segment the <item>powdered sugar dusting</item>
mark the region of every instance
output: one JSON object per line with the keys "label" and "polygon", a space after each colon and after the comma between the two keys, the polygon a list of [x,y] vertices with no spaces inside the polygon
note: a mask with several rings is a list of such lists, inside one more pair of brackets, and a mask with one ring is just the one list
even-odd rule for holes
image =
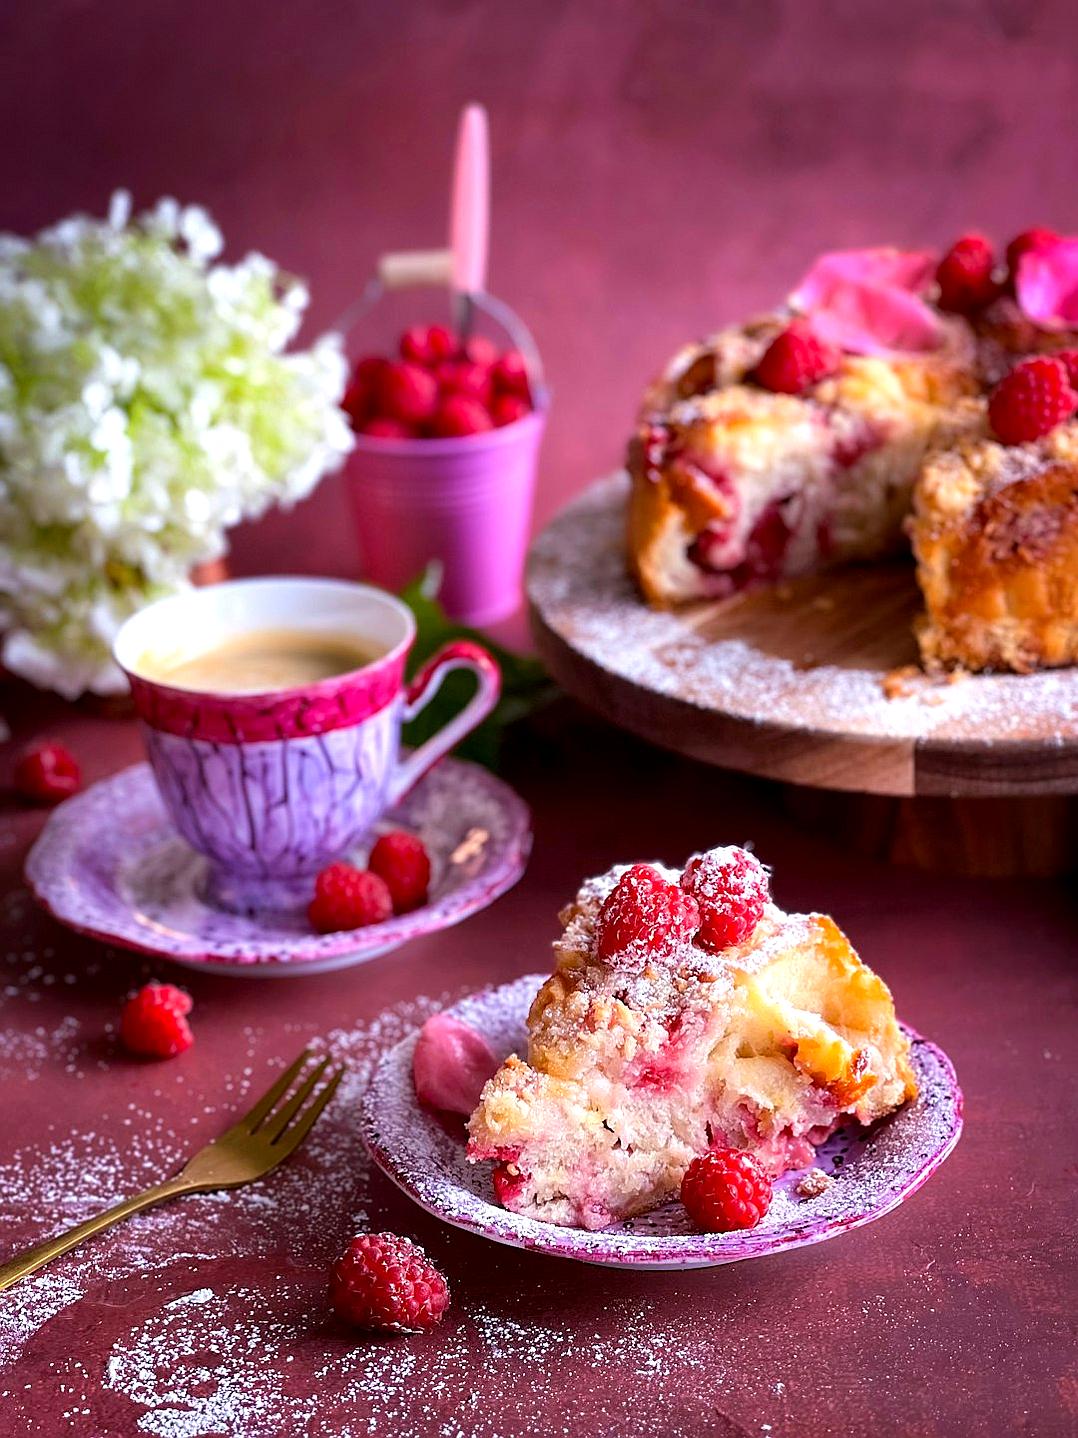
{"label": "powdered sugar dusting", "polygon": [[[948,1058],[933,1045],[913,1034],[911,1059],[920,1089],[919,1097],[871,1130],[840,1129],[817,1150],[816,1163],[825,1173],[842,1177],[809,1203],[795,1193],[802,1175],[793,1170],[777,1181],[771,1209],[758,1227],[748,1232],[719,1235],[694,1232],[680,1204],[673,1203],[599,1233],[557,1227],[506,1211],[496,1203],[488,1166],[468,1164],[461,1138],[416,1104],[411,1075],[414,1037],[403,1041],[379,1063],[363,1106],[364,1133],[375,1159],[419,1203],[448,1222],[506,1244],[604,1265],[678,1269],[711,1266],[761,1256],[826,1239],[884,1215],[917,1190],[953,1148],[961,1131],[961,1094]],[[482,1033],[498,1055],[524,1051],[527,1041],[525,1016],[543,976],[534,975],[463,1000],[450,1012]]]}
{"label": "powdered sugar dusting", "polygon": [[[285,1432],[327,1438],[416,1432],[418,1428],[450,1438],[499,1438],[531,1430],[536,1414],[547,1414],[551,1372],[582,1376],[597,1369],[643,1379],[647,1383],[592,1392],[588,1384],[562,1427],[555,1413],[543,1419],[549,1434],[631,1431],[646,1438],[669,1434],[667,1395],[685,1407],[684,1378],[698,1373],[703,1416],[713,1416],[717,1394],[737,1394],[740,1364],[751,1360],[752,1333],[729,1340],[722,1354],[691,1312],[670,1314],[658,1295],[643,1288],[594,1298],[582,1314],[561,1311],[568,1289],[552,1271],[494,1300],[484,1297],[486,1265],[458,1257],[451,1231],[437,1237],[438,1260],[454,1259],[454,1305],[439,1331],[417,1338],[380,1342],[339,1326],[326,1310],[327,1267],[354,1230],[390,1226],[407,1231],[420,1213],[390,1194],[394,1216],[387,1218],[385,1182],[373,1174],[355,1119],[372,1064],[446,1002],[445,995],[399,1003],[371,1023],[326,1035],[326,1044],[351,1064],[341,1089],[301,1151],[266,1180],[231,1193],[193,1197],[136,1217],[0,1296],[0,1429],[19,1433],[146,1434],[161,1438],[275,1438]],[[190,1149],[190,1135],[155,1118],[151,1089],[120,1142],[102,1133],[80,1132],[22,1149],[0,1166],[0,1252],[6,1254],[90,1214],[170,1172]],[[256,1060],[259,1031],[237,1027],[236,1078],[225,1082],[228,1113],[247,1104],[266,1080]],[[62,1341],[36,1353],[33,1346],[49,1325],[71,1321]],[[19,955],[9,968],[18,985],[36,963]],[[84,1049],[73,1076],[91,1080],[96,1066]],[[63,1041],[46,1055],[49,1063],[68,1063]],[[22,894],[7,917],[27,906]],[[110,1336],[97,1345],[103,1321]]]}
{"label": "powdered sugar dusting", "polygon": [[[288,1363],[305,1337],[324,1328],[324,1299],[307,1285],[283,1279],[267,1291],[236,1283],[215,1291],[203,1289],[170,1302],[135,1328],[108,1360],[107,1386],[148,1407],[138,1421],[139,1431],[165,1438],[191,1438],[208,1433],[253,1438],[290,1432],[350,1438],[354,1434],[415,1432],[419,1412],[442,1415],[436,1431],[448,1438],[502,1438],[506,1432],[476,1388],[459,1391],[461,1375],[514,1368],[514,1392],[501,1400],[518,1408],[523,1432],[541,1409],[552,1368],[577,1363],[649,1379],[640,1407],[653,1409],[656,1387],[675,1372],[706,1371],[710,1386],[725,1376],[725,1367],[716,1364],[712,1336],[676,1319],[664,1333],[649,1321],[650,1304],[644,1296],[616,1302],[589,1334],[557,1320],[508,1315],[474,1303],[463,1317],[448,1319],[438,1348],[418,1340],[379,1343],[326,1334],[326,1356],[304,1385],[290,1377]],[[567,1434],[583,1430],[568,1422],[563,1430],[544,1420],[544,1432]],[[649,1424],[633,1432],[666,1432]]]}
{"label": "powdered sugar dusting", "polygon": [[[573,902],[558,915],[564,930],[553,943],[556,965],[585,970],[582,983],[622,995],[634,1007],[663,1009],[684,991],[681,980],[694,975],[701,986],[714,986],[704,1001],[711,1002],[718,988],[731,989],[734,972],[754,973],[765,967],[786,947],[810,944],[817,915],[788,914],[769,901],[769,870],[747,851],[731,845],[692,856],[683,870],[654,861],[644,864],[669,884],[678,885],[695,860],[705,860],[704,898],[724,900],[731,891],[737,899],[759,901],[760,919],[742,941],[717,949],[704,949],[694,938],[681,939],[659,960],[642,944],[640,953],[605,961],[597,956],[597,927],[603,904],[632,866],[620,864],[583,882]],[[733,868],[734,892],[725,883],[732,873],[723,864],[744,856]]]}
{"label": "powdered sugar dusting", "polygon": [[528,593],[545,624],[570,646],[600,668],[636,686],[711,711],[726,713],[741,719],[807,731],[925,741],[929,739],[986,744],[1033,738],[1062,747],[1078,744],[1078,670],[1051,670],[1029,675],[979,675],[955,685],[937,684],[926,678],[898,699],[885,696],[882,669],[831,664],[799,669],[790,660],[735,637],[712,638],[703,632],[698,611],[666,612],[652,610],[642,600],[626,571],[624,530],[627,478],[620,474],[593,486],[561,513],[536,541],[530,557]]}
{"label": "powdered sugar dusting", "polygon": [[[28,1344],[59,1314],[119,1284],[152,1291],[157,1274],[163,1283],[178,1272],[226,1276],[220,1285],[194,1284],[190,1292],[156,1307],[116,1343],[103,1374],[70,1357],[60,1382],[74,1416],[85,1416],[101,1382],[151,1409],[139,1418],[139,1430],[172,1438],[212,1432],[240,1436],[280,1432],[285,1425],[274,1413],[294,1412],[286,1374],[297,1345],[324,1337],[326,1273],[350,1234],[370,1225],[370,1168],[354,1119],[376,1057],[444,1003],[444,998],[419,997],[395,1007],[364,1027],[330,1032],[323,1044],[350,1065],[335,1100],[295,1156],[265,1180],[231,1192],[194,1196],[135,1217],[0,1296],[0,1407],[23,1389],[15,1376]],[[85,1130],[16,1151],[0,1168],[0,1253],[12,1253],[75,1224],[176,1171],[191,1150],[191,1136],[155,1117],[152,1097],[133,1103],[121,1139]],[[406,1363],[390,1352],[373,1365],[353,1343],[338,1344],[337,1378],[352,1400],[376,1404],[386,1390],[404,1382]],[[225,1116],[241,1110],[270,1079],[250,1062],[226,1086]],[[66,1027],[57,1039],[42,1041],[48,1063],[68,1065]],[[0,1051],[0,1077],[16,1073],[22,1054]],[[317,1388],[294,1408],[299,1419],[313,1415],[320,1401]],[[73,1076],[88,1079],[94,1066],[84,1049]],[[261,1280],[280,1267],[287,1273],[268,1291]],[[260,1276],[258,1288],[237,1281],[237,1270]],[[246,1034],[248,1060],[255,1058],[254,1032]],[[237,1041],[237,1064],[243,1061],[243,1041]]]}
{"label": "powdered sugar dusting", "polygon": [[[136,1217],[0,1296],[0,1429],[29,1434],[145,1433],[162,1438],[275,1438],[284,1432],[326,1438],[415,1432],[421,1423],[444,1438],[498,1438],[532,1429],[536,1413],[549,1414],[550,1374],[557,1369],[579,1392],[572,1414],[545,1418],[550,1434],[632,1431],[644,1438],[670,1434],[673,1403],[687,1432],[704,1430],[717,1408],[741,1392],[744,1367],[758,1358],[756,1328],[725,1335],[721,1349],[691,1308],[673,1311],[660,1292],[641,1286],[582,1296],[568,1266],[546,1266],[518,1285],[490,1285],[487,1275],[498,1256],[428,1223],[375,1173],[363,1147],[357,1116],[368,1076],[379,1061],[448,1001],[444,994],[400,1002],[371,1022],[328,1033],[323,1042],[351,1065],[338,1095],[297,1154],[267,1179],[231,1193],[192,1197]],[[233,1067],[221,1083],[203,1084],[197,1066],[144,1070],[122,1120],[112,1113],[69,1134],[63,1113],[42,1124],[43,1136],[0,1162],[0,1254],[6,1256],[173,1172],[191,1149],[195,1122],[216,1133],[269,1081],[262,1028],[236,1020]],[[338,1326],[326,1312],[327,1269],[351,1232],[380,1226],[415,1232],[450,1273],[455,1303],[441,1329],[420,1338],[380,1343]],[[94,1020],[52,1017],[35,1036],[34,1063],[91,1084],[116,1063]],[[0,959],[0,994],[11,1007],[38,1005],[54,984],[62,991],[79,977],[29,940]],[[32,902],[21,890],[0,900],[0,917],[11,934],[31,921]],[[538,979],[528,977],[505,1012],[501,1041],[510,1042]],[[25,1048],[0,1044],[0,1083],[20,1077]],[[274,1044],[284,1062],[309,1034],[306,1025],[286,1023]],[[163,1087],[176,1083],[192,1102],[167,1122],[159,1113]],[[584,1380],[596,1370],[634,1376],[647,1382],[597,1386]],[[776,1383],[796,1382],[795,1358],[774,1355]],[[114,962],[115,954],[82,950],[80,973]],[[481,998],[453,1008],[464,1021],[481,1016]]]}

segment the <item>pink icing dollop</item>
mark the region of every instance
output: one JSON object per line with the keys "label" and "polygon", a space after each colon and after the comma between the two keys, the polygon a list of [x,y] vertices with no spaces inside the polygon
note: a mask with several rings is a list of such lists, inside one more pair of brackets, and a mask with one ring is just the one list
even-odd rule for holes
{"label": "pink icing dollop", "polygon": [[888,357],[904,353],[929,351],[939,347],[944,333],[940,318],[921,296],[935,274],[936,256],[932,251],[904,251],[888,247],[876,248],[826,252],[818,257],[789,299],[792,307],[808,316],[818,337],[850,353]]}
{"label": "pink icing dollop", "polygon": [[1020,308],[1027,317],[1043,328],[1056,329],[1078,326],[1078,236],[1066,236],[1039,245],[1023,253],[1019,259],[1015,281],[1015,290]]}
{"label": "pink icing dollop", "polygon": [[432,1108],[470,1116],[477,1106],[483,1086],[498,1068],[498,1060],[482,1035],[463,1022],[444,1014],[437,1014],[426,1021],[418,1037],[413,1060],[413,1077],[416,1094],[422,1103]]}

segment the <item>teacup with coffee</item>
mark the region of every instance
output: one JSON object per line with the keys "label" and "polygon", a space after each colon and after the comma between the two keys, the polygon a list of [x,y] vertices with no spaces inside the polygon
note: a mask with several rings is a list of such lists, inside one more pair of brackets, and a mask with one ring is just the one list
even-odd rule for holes
{"label": "teacup with coffee", "polygon": [[[128,677],[159,790],[181,835],[208,859],[207,898],[224,909],[252,913],[301,907],[309,897],[317,871],[359,844],[381,814],[496,705],[500,684],[496,662],[480,645],[450,643],[405,684],[405,663],[416,634],[411,612],[398,599],[371,587],[332,579],[271,578],[234,581],[168,597],[142,610],[122,626],[113,650]],[[433,698],[447,672],[464,666],[477,674],[479,690],[463,710],[415,752],[401,759],[399,730]]]}

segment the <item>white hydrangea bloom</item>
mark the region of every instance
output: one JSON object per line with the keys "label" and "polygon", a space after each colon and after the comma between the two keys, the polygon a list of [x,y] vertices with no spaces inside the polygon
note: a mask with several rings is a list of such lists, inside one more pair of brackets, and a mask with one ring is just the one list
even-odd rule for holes
{"label": "white hydrangea bloom", "polygon": [[106,222],[76,215],[28,240],[0,234],[0,626],[5,666],[68,697],[123,687],[109,654],[113,633],[128,615],[149,600],[186,585],[192,566],[223,555],[227,528],[276,504],[304,497],[349,452],[352,434],[338,404],[346,374],[338,337],[326,335],[306,351],[284,352],[301,324],[308,291],[257,253],[233,266],[214,263],[222,248],[221,235],[205,211],[166,199],[133,220],[128,194],[113,195]]}

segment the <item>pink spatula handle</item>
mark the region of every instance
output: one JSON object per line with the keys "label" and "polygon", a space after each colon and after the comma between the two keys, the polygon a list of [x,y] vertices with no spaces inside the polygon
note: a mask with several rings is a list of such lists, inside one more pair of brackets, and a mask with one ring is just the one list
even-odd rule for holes
{"label": "pink spatula handle", "polygon": [[450,245],[453,256],[452,286],[456,291],[468,294],[481,293],[485,288],[488,252],[490,181],[489,137],[487,113],[483,105],[471,104],[463,110],[458,128],[450,219]]}

